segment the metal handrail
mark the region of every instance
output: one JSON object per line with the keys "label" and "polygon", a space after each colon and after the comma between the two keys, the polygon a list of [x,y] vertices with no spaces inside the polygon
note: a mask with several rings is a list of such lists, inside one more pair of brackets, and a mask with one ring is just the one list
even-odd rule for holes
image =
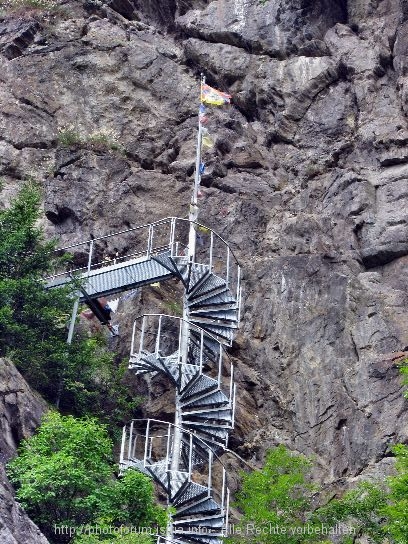
{"label": "metal handrail", "polygon": [[[232,372],[231,381],[233,378],[233,370],[234,366],[231,358],[229,354],[225,349],[222,343],[213,335],[198,325],[182,317],[179,317],[175,315],[151,313],[153,314],[142,314],[136,317],[133,322],[132,334],[132,338],[130,350],[130,355],[136,356],[140,353],[140,349],[135,353],[135,338],[136,330],[140,332],[141,336],[147,335],[152,336],[158,336],[157,330],[154,332],[146,331],[144,326],[145,322],[144,317],[154,317],[159,318],[167,317],[171,319],[176,319],[184,323],[188,323],[190,328],[200,333],[201,337],[205,336],[218,344],[220,348],[220,358],[222,362],[222,355],[226,355]],[[136,324],[138,321],[142,321],[142,328],[137,329]],[[220,375],[217,379],[220,380]]]}
{"label": "metal handrail", "polygon": [[148,228],[153,228],[158,225],[174,222],[181,221],[185,223],[192,223],[201,228],[208,230],[224,244],[228,247],[238,266],[240,266],[239,260],[232,249],[230,247],[226,240],[215,231],[209,227],[195,221],[190,221],[186,218],[174,217],[168,217],[158,221],[141,225],[113,233],[97,237],[91,239],[66,246],[61,247],[56,249],[55,252],[66,251],[69,249],[83,245],[89,244],[116,236]]}

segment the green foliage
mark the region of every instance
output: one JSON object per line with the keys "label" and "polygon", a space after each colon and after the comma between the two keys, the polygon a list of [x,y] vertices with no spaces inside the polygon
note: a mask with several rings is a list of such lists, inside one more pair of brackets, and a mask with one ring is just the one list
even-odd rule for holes
{"label": "green foliage", "polygon": [[354,489],[348,492],[340,499],[336,499],[330,502],[325,506],[319,508],[314,514],[315,522],[320,522],[330,527],[334,527],[337,523],[342,523],[353,529],[354,535],[343,537],[342,543],[347,544],[354,542],[356,535],[368,537],[370,542],[375,543],[383,542],[384,538],[384,530],[381,523],[382,517],[381,512],[387,501],[387,492],[384,485],[375,484],[367,482],[362,482]]}
{"label": "green foliage", "polygon": [[26,184],[9,209],[0,211],[0,356],[9,356],[17,365],[31,385],[44,395],[48,401],[58,404],[63,411],[78,415],[91,414],[107,420],[109,415],[111,425],[121,424],[132,417],[139,400],[131,396],[125,382],[125,365],[116,363],[113,353],[107,352],[103,338],[75,338],[71,346],[66,344],[67,328],[72,309],[73,301],[68,289],[46,290],[43,278],[59,265],[59,259],[55,256],[53,244],[44,241],[42,231],[35,225],[39,216],[40,193],[33,184]]}
{"label": "green foliage", "polygon": [[227,540],[231,543],[247,542],[260,543],[281,543],[289,544],[309,542],[324,544],[331,535],[336,535],[337,544],[352,544],[359,538],[370,544],[408,544],[408,446],[398,445],[393,448],[396,458],[397,475],[376,483],[363,482],[339,499],[333,499],[327,504],[313,509],[313,505],[310,499],[313,488],[308,482],[310,463],[305,457],[292,454],[281,445],[268,454],[264,468],[243,476],[242,487],[237,496],[237,505],[244,514],[239,531]]}
{"label": "green foliage", "polygon": [[124,153],[123,146],[120,144],[116,135],[113,131],[105,129],[93,132],[94,133],[83,135],[76,127],[69,126],[60,129],[58,135],[58,143],[63,147],[79,147],[96,151],[108,151],[106,150],[116,151],[120,153]]}
{"label": "green foliage", "polygon": [[36,384],[47,382],[54,377],[59,365],[58,362],[63,352],[61,340],[64,336],[61,329],[61,323],[69,313],[70,301],[66,290],[45,291],[42,277],[49,272],[57,263],[52,251],[54,245],[44,242],[41,231],[35,226],[39,215],[40,193],[33,184],[26,184],[10,208],[0,212],[0,356],[10,355],[19,366],[26,370],[28,379],[33,378]]}
{"label": "green foliage", "polygon": [[118,527],[118,532],[112,531],[106,527],[98,526],[98,529],[91,529],[99,532],[99,527],[101,531],[101,534],[85,534],[78,536],[74,539],[73,544],[99,544],[105,542],[105,544],[108,542],[111,544],[152,544],[156,539],[144,534],[132,534],[120,533],[120,529]]}
{"label": "green foliage", "polygon": [[21,444],[18,456],[8,466],[8,475],[17,488],[17,498],[28,513],[50,539],[59,542],[69,541],[67,535],[56,535],[54,525],[76,527],[86,524],[96,524],[117,526],[122,524],[145,527],[154,527],[158,530],[165,524],[166,516],[164,510],[154,504],[152,481],[144,475],[129,470],[121,480],[113,479],[113,464],[112,443],[105,426],[90,418],[75,419],[71,416],[62,416],[55,412],[50,412],[45,417],[42,424],[35,435]]}
{"label": "green foliage", "polygon": [[48,11],[52,10],[56,8],[57,4],[54,0],[6,0],[0,3],[0,9],[3,9],[6,14],[18,13],[23,11],[32,10]]}
{"label": "green foliage", "polygon": [[394,447],[393,450],[397,459],[396,466],[398,474],[396,476],[389,478],[388,482],[390,487],[390,499],[389,504],[382,509],[382,513],[387,516],[386,529],[389,533],[396,544],[406,544],[408,541],[408,447],[400,444]]}
{"label": "green foliage", "polygon": [[[405,359],[401,362],[400,367],[400,371],[403,376],[403,381],[404,385],[408,385],[408,359]],[[408,391],[407,389],[404,393],[404,396],[408,398]]]}
{"label": "green foliage", "polygon": [[[310,541],[311,537],[307,534],[297,534],[297,529],[303,527],[307,521],[307,514],[310,508],[311,497],[314,487],[308,482],[308,476],[311,466],[310,461],[303,456],[291,454],[282,444],[268,453],[263,469],[247,474],[243,474],[242,487],[237,496],[237,505],[243,513],[241,527],[245,537],[245,542],[262,543],[277,543],[292,544]],[[240,541],[240,537],[228,539],[231,543]],[[276,528],[276,532],[268,529],[268,527]],[[261,532],[260,534],[256,534],[256,529]],[[251,532],[254,525],[255,532]]]}
{"label": "green foliage", "polygon": [[162,302],[165,309],[165,310],[169,315],[180,316],[180,318],[183,314],[183,309],[180,303],[176,301],[168,300]]}
{"label": "green foliage", "polygon": [[58,143],[63,147],[69,147],[82,144],[82,139],[79,133],[72,127],[68,127],[60,130],[58,134]]}

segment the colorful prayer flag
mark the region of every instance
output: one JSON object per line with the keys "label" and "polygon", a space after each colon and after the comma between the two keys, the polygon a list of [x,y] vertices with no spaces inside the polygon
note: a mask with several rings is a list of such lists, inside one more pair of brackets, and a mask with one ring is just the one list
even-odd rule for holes
{"label": "colorful prayer flag", "polygon": [[210,136],[207,129],[203,127],[202,132],[202,147],[205,147],[210,149],[214,146],[214,142]]}
{"label": "colorful prayer flag", "polygon": [[214,88],[213,88],[206,84],[203,83],[201,93],[201,102],[214,105],[222,105],[230,103],[231,95],[222,92]]}

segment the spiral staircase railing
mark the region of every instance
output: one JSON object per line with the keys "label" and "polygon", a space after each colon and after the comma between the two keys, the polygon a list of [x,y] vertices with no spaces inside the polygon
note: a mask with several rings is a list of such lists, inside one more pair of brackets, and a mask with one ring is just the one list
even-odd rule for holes
{"label": "spiral staircase railing", "polygon": [[188,219],[172,217],[60,248],[60,254],[71,253],[70,265],[56,271],[46,281],[46,288],[57,288],[72,282],[75,300],[68,336],[71,343],[79,302],[85,302],[100,321],[112,329],[101,298],[173,278],[178,279],[183,287],[183,314],[181,318],[166,315],[148,314],[141,317],[134,323],[129,368],[137,375],[160,375],[171,382],[175,389],[175,414],[173,423],[150,419],[131,421],[123,430],[120,459],[120,472],[135,468],[150,476],[165,492],[173,513],[167,528],[166,536],[158,536],[157,544],[220,544],[227,534],[229,497],[225,470],[218,458],[227,448],[229,434],[234,427],[235,399],[234,372],[225,351],[225,346],[231,346],[240,318],[241,292],[241,273],[238,261],[226,241],[211,229],[197,222],[199,189],[205,165],[202,161],[203,144],[209,145],[205,103],[218,106],[230,103],[231,96],[206,85],[203,74],[201,80],[194,184]]}

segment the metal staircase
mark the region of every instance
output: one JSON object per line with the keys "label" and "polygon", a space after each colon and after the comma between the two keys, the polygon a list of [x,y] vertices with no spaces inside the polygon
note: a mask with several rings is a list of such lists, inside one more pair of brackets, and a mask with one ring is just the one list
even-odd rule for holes
{"label": "metal staircase", "polygon": [[[195,222],[172,217],[150,224],[65,247],[58,251],[72,253],[72,265],[70,270],[57,271],[47,282],[47,288],[56,288],[74,282],[77,301],[86,302],[93,310],[95,300],[149,284],[177,278],[184,288],[183,317],[153,314],[142,316],[134,322],[129,368],[137,374],[164,375],[175,388],[175,422],[170,424],[152,420],[131,422],[123,431],[120,462],[121,470],[135,468],[150,476],[163,489],[174,512],[165,538],[158,536],[158,544],[167,542],[220,544],[227,531],[229,493],[226,483],[226,473],[219,460],[234,424],[235,388],[233,381],[234,370],[225,351],[225,346],[230,346],[239,321],[241,288],[240,268],[232,252],[224,240],[213,231]],[[200,246],[195,247],[193,256],[190,248],[192,238],[200,229]]]}

